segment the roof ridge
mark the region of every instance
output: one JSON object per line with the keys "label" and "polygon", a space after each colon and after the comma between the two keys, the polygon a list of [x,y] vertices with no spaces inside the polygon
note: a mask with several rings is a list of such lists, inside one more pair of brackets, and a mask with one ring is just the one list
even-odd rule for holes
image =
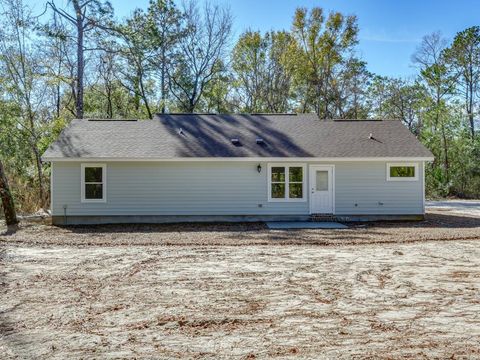
{"label": "roof ridge", "polygon": [[183,113],[179,113],[176,112],[172,113],[155,113],[155,116],[186,116],[211,115],[222,116],[251,115],[274,116],[286,116],[309,115],[317,115],[314,113],[298,113],[294,112],[290,113],[282,113],[254,112],[248,113],[250,112],[236,113]]}

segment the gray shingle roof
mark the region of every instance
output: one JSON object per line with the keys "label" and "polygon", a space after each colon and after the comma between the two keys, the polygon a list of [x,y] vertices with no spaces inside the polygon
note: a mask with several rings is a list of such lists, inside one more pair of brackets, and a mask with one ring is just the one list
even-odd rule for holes
{"label": "gray shingle roof", "polygon": [[[156,116],[153,120],[131,121],[107,121],[73,120],[43,155],[44,160],[50,160],[54,158],[94,158],[164,159],[198,157],[320,157],[324,158],[353,157],[432,157],[431,152],[422,145],[400,121],[347,121],[319,120],[315,114],[281,115],[270,114],[234,115],[225,115],[168,114]],[[264,144],[257,144],[256,138],[263,138]],[[233,144],[231,138],[239,139],[240,144]]]}

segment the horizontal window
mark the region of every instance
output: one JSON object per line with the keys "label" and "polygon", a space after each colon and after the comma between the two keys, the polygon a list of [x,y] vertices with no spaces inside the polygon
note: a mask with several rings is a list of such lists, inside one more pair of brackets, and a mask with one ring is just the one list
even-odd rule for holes
{"label": "horizontal window", "polygon": [[418,180],[418,164],[391,163],[387,163],[387,181],[414,181]]}
{"label": "horizontal window", "polygon": [[290,165],[278,164],[269,164],[268,169],[268,174],[269,184],[268,188],[269,194],[269,201],[303,201],[305,192],[305,165],[289,164]]}
{"label": "horizontal window", "polygon": [[81,198],[82,202],[106,202],[106,164],[82,164],[81,169]]}

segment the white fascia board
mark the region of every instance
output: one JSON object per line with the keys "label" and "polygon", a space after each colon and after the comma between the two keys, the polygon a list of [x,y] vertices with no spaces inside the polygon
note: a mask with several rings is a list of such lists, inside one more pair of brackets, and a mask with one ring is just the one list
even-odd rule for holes
{"label": "white fascia board", "polygon": [[111,158],[107,157],[93,158],[66,158],[62,157],[58,158],[52,157],[44,157],[41,161],[50,162],[223,162],[231,162],[235,161],[242,162],[273,162],[277,161],[282,162],[308,162],[312,161],[319,162],[343,162],[366,161],[382,161],[400,162],[433,161],[434,157],[323,157],[325,158],[319,157],[211,157],[157,158]]}

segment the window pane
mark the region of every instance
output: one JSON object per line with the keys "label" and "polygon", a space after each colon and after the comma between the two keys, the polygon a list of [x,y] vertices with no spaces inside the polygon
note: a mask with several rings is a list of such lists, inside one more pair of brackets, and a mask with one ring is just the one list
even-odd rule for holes
{"label": "window pane", "polygon": [[319,191],[328,191],[328,171],[317,171],[316,174],[316,190]]}
{"label": "window pane", "polygon": [[289,181],[294,182],[302,182],[303,180],[303,171],[302,167],[290,167],[289,170]]}
{"label": "window pane", "polygon": [[102,199],[103,197],[103,185],[101,184],[86,184],[85,187],[85,199]]}
{"label": "window pane", "polygon": [[100,167],[85,167],[85,182],[102,182],[102,168]]}
{"label": "window pane", "polygon": [[285,198],[285,184],[281,183],[277,183],[279,184],[272,184],[271,193],[271,197],[274,198]]}
{"label": "window pane", "polygon": [[290,183],[289,186],[289,197],[294,199],[303,198],[303,184],[301,183]]}
{"label": "window pane", "polygon": [[271,178],[272,182],[284,182],[285,180],[285,167],[272,167],[271,169],[272,175],[271,173]]}
{"label": "window pane", "polygon": [[394,166],[390,167],[390,177],[415,177],[415,167],[413,166]]}

